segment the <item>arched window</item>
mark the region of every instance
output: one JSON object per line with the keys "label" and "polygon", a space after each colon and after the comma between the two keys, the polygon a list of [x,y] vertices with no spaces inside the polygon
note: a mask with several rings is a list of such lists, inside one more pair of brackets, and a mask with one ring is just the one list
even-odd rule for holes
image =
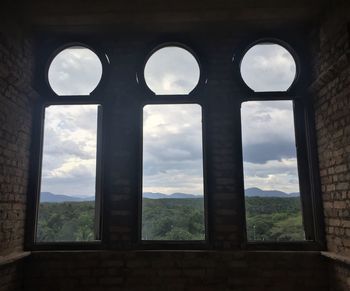
{"label": "arched window", "polygon": [[285,48],[279,44],[268,42],[262,42],[264,43],[259,43],[249,48],[242,59],[240,69],[241,75],[246,85],[254,91],[258,92],[287,91],[293,83],[296,77],[296,63],[291,53]]}
{"label": "arched window", "polygon": [[98,101],[91,98],[90,94],[99,84],[102,74],[102,64],[97,54],[87,47],[79,45],[67,47],[60,51],[53,57],[48,69],[46,77],[51,88],[62,102],[58,101],[52,97],[43,102],[43,114],[40,174],[38,189],[38,208],[37,213],[35,242],[39,244],[65,242],[92,242],[100,239],[100,214],[99,155],[100,137],[99,130],[102,107]]}
{"label": "arched window", "polygon": [[[248,49],[242,58],[240,65],[241,80],[252,90],[246,96],[242,96],[241,113],[243,160],[246,224],[247,242],[298,242],[315,239],[315,233],[312,220],[311,193],[310,186],[312,182],[306,169],[308,169],[307,148],[305,132],[305,115],[306,109],[302,100],[288,90],[295,84],[297,75],[297,62],[292,53],[279,43],[265,41],[257,43]],[[298,117],[298,122],[293,118]]]}
{"label": "arched window", "polygon": [[64,49],[57,54],[55,56],[50,63],[48,73],[48,81],[52,90],[59,96],[70,95],[89,95],[98,85],[102,76],[102,63],[98,56],[91,49],[78,45],[80,46],[71,46]]}
{"label": "arched window", "polygon": [[192,53],[182,47],[176,46],[166,46],[155,51],[148,59],[144,69],[144,75],[145,81],[150,90],[151,90],[157,95],[185,95],[190,93],[198,84],[200,76],[200,70],[198,62]]}
{"label": "arched window", "polygon": [[[155,51],[147,60],[144,70],[144,78],[147,85],[156,95],[182,95],[181,101],[177,98],[171,99],[171,105],[164,99],[157,104],[149,104],[143,107],[143,156],[142,203],[142,220],[141,241],[204,241],[206,237],[206,229],[204,205],[205,194],[203,172],[202,117],[202,107],[194,102],[189,95],[198,84],[200,77],[200,68],[197,60],[192,53],[180,46],[166,46]],[[158,96],[154,96],[152,100],[157,100]]]}

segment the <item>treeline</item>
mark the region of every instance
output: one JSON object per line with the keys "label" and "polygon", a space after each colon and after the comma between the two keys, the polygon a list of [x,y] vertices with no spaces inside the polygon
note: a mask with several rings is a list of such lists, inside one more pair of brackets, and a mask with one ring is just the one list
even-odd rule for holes
{"label": "treeline", "polygon": [[88,202],[75,202],[53,203],[40,203],[38,215],[37,236],[37,241],[41,242],[44,241],[90,241],[95,239],[94,231],[95,203],[90,201]]}
{"label": "treeline", "polygon": [[246,207],[246,223],[248,240],[255,241],[253,240],[262,241],[297,241],[304,240],[304,233],[302,221],[301,206],[299,197],[286,198],[270,197],[246,197],[245,201]]}
{"label": "treeline", "polygon": [[204,199],[149,199],[145,198],[143,201],[142,226],[142,239],[147,240],[205,240],[204,205]]}
{"label": "treeline", "polygon": [[[205,240],[204,203],[203,199],[145,199],[143,200],[142,223],[142,240]],[[288,198],[266,197],[246,197],[245,201],[246,207],[247,236],[248,240],[271,241],[283,241],[304,240],[302,221],[300,201],[299,197]],[[40,203],[37,231],[37,241],[88,241],[94,239],[94,202],[67,202],[63,203]]]}

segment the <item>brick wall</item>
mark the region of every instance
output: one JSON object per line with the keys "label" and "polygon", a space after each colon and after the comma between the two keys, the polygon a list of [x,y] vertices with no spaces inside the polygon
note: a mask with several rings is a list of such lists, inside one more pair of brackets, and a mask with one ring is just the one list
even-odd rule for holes
{"label": "brick wall", "polygon": [[0,253],[2,254],[23,249],[23,244],[27,186],[28,180],[30,141],[31,143],[31,113],[33,92],[30,86],[30,81],[32,74],[31,62],[33,58],[31,54],[31,42],[25,39],[24,35],[19,31],[12,31],[5,33],[0,31],[0,220]]}
{"label": "brick wall", "polygon": [[12,263],[1,266],[0,267],[0,291],[21,290],[22,290],[23,284],[23,263],[21,262],[15,262],[17,263]]}
{"label": "brick wall", "polygon": [[[314,101],[320,171],[325,220],[327,243],[329,251],[340,254],[346,257],[350,256],[350,31],[349,20],[346,16],[346,9],[340,9],[329,14],[322,24],[318,34],[318,47],[315,51],[315,80],[311,88],[314,94]],[[350,267],[338,262],[330,262],[330,271],[334,290],[350,290]]]}
{"label": "brick wall", "polygon": [[26,263],[28,267],[25,280],[26,290],[50,290],[54,291],[63,290],[112,290],[143,291],[169,290],[212,291],[223,290],[296,291],[307,291],[311,290],[324,291],[328,290],[327,276],[319,276],[326,272],[326,265],[318,253],[286,252],[227,252],[205,251],[147,251],[107,252],[39,252],[33,253]]}
{"label": "brick wall", "polygon": [[[209,82],[201,96],[203,101],[206,143],[207,194],[210,207],[209,216],[210,238],[208,248],[217,251],[130,251],[139,247],[138,236],[138,225],[140,185],[140,151],[141,115],[142,105],[150,98],[141,87],[130,81],[135,79],[135,72],[144,58],[151,40],[159,39],[160,35],[130,34],[118,37],[118,43],[113,39],[97,41],[103,46],[115,48],[108,52],[112,60],[109,87],[105,88],[106,95],[113,94],[105,107],[106,122],[105,127],[104,168],[104,246],[108,251],[44,252],[34,252],[25,262],[25,290],[32,290],[248,290],[287,290],[328,290],[325,260],[318,253],[292,252],[250,252],[238,251],[241,247],[244,221],[241,168],[241,151],[238,102],[241,95],[237,80],[232,73],[232,56],[236,46],[244,42],[240,34],[204,30],[200,32],[191,30],[180,33],[190,39],[194,48],[200,48],[201,55],[207,62],[205,67]],[[22,249],[23,240],[31,124],[31,97],[35,95],[29,87],[31,76],[31,45],[22,34],[0,34],[0,95],[1,140],[0,148],[1,210],[0,235],[1,253],[5,254]],[[339,225],[346,221],[347,189],[349,164],[346,159],[346,137],[349,121],[347,111],[349,96],[344,89],[348,86],[348,62],[346,53],[348,32],[347,26],[343,24],[334,32],[322,31],[315,72],[318,77],[312,88],[315,98],[316,119],[318,135],[318,145],[329,250],[347,253],[345,228]],[[3,290],[15,290],[20,288],[21,268],[19,262],[0,267],[0,282],[7,282]],[[342,278],[339,286],[347,284],[343,276],[348,273],[346,269],[331,265],[332,278]]]}
{"label": "brick wall", "polygon": [[[141,120],[142,106],[155,98],[135,82],[135,74],[144,60],[146,54],[152,47],[151,42],[158,39],[162,34],[153,32],[148,34],[130,31],[127,36],[119,36],[117,42],[113,36],[99,35],[96,42],[103,47],[114,48],[107,51],[111,62],[108,79],[113,81],[107,82],[103,92],[107,99],[104,109],[104,146],[102,155],[104,161],[103,192],[103,245],[104,251],[81,251],[33,252],[25,263],[25,290],[212,290],[282,290],[286,291],[299,290],[328,290],[325,260],[318,253],[296,252],[242,252],[244,217],[242,182],[240,124],[240,100],[242,93],[238,78],[233,75],[232,57],[235,50],[244,41],[241,35],[233,33],[221,33],[205,31],[201,33],[190,31],[182,32],[192,42],[188,44],[203,57],[204,74],[209,80],[203,91],[198,93],[203,109],[205,161],[208,202],[209,239],[204,251],[136,251],[134,250],[150,247],[142,245],[138,239],[139,225],[140,172],[141,172],[140,154],[142,146],[141,134],[142,128]],[[45,46],[45,38],[49,41],[56,36],[46,35],[41,45]],[[95,37],[92,32],[91,39]]]}
{"label": "brick wall", "polygon": [[[26,196],[29,172],[29,155],[31,139],[31,130],[32,116],[31,107],[32,99],[35,95],[30,86],[32,71],[32,45],[23,32],[12,23],[2,24],[0,34],[0,262],[2,257],[23,250],[26,209]],[[0,265],[0,290],[19,290],[21,284],[22,268],[21,263],[12,262]]]}

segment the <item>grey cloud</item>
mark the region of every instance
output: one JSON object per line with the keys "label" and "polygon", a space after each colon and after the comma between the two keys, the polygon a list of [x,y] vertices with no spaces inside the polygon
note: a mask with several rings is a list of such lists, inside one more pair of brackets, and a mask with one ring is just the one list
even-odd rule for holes
{"label": "grey cloud", "polygon": [[275,161],[270,161],[264,164],[258,164],[254,163],[244,162],[244,180],[246,188],[253,187],[258,187],[264,189],[273,189],[282,191],[287,192],[299,192],[299,183],[297,167],[296,159],[289,159],[291,160]]}
{"label": "grey cloud", "polygon": [[242,76],[246,83],[255,91],[284,91],[288,89],[294,80],[296,68],[294,59],[287,50],[278,45],[265,45],[257,45],[251,48],[246,54],[242,61],[241,70]]}
{"label": "grey cloud", "polygon": [[[146,191],[159,190],[165,193],[184,192],[199,194],[203,193],[203,188],[201,134],[202,127],[201,123],[195,122],[190,118],[195,113],[182,114],[180,110],[169,122],[160,125],[163,129],[154,135],[150,134],[144,138],[143,184]],[[249,108],[245,122],[244,154],[245,166],[245,180],[250,185],[272,187],[282,190],[293,189],[297,187],[297,176],[296,167],[279,162],[286,158],[293,158],[294,143],[293,130],[288,123],[292,111],[290,102],[264,102],[264,106],[257,105]],[[47,176],[46,173],[59,168],[67,158],[90,159],[93,153],[84,151],[87,145],[84,141],[69,140],[63,142],[62,133],[67,132],[73,132],[78,128],[84,129],[95,136],[96,124],[88,110],[79,113],[79,118],[72,124],[65,114],[57,114],[52,118],[57,121],[47,133],[48,138],[46,164],[47,166],[43,187],[48,191],[65,194],[92,195],[94,190],[94,177],[90,169],[85,168],[75,169],[60,177]],[[166,54],[154,62],[151,69],[145,68],[148,83],[163,93],[175,93],[170,91],[175,89],[179,93],[185,93],[192,90],[193,85],[198,81],[199,73],[198,68],[193,68],[193,61],[188,60],[186,54],[180,54],[175,62],[173,55]],[[51,81],[55,82],[59,92],[64,93],[80,92],[92,84],[98,70],[98,62],[93,63],[91,71],[91,59],[84,64],[80,62],[80,56],[76,56],[69,59],[63,60],[58,69],[52,70]],[[255,70],[241,71],[260,87],[267,84],[273,88],[279,88],[286,85],[293,71],[293,65],[287,62],[288,70],[281,74],[279,70],[281,64],[277,62],[271,62],[265,67],[258,63],[259,57],[247,67]],[[154,115],[151,111],[144,110],[144,123]],[[259,60],[261,64],[273,58],[271,52],[267,57]],[[272,184],[268,179],[271,174],[277,176]],[[176,133],[168,129],[169,125],[174,125]],[[273,72],[270,76],[266,74],[267,70]],[[167,82],[168,87],[166,91],[163,85]],[[93,72],[88,77],[84,76],[88,72]],[[262,124],[262,127],[255,127],[256,124]],[[164,112],[164,117],[169,113]],[[51,136],[57,134],[56,138]]]}
{"label": "grey cloud", "polygon": [[294,134],[293,115],[292,103],[289,101],[262,101],[258,102],[246,102],[242,107],[242,130],[243,148],[244,160],[249,162],[264,163],[270,160],[280,160],[284,158],[291,158],[296,157],[295,140]]}
{"label": "grey cloud", "polygon": [[273,141],[269,143],[255,144],[249,144],[244,147],[243,153],[243,157],[244,161],[256,163],[264,163],[270,160],[279,160],[291,158],[295,158],[296,156],[295,148],[292,143],[284,141]]}
{"label": "grey cloud", "polygon": [[42,181],[41,187],[41,191],[47,191],[60,194],[90,195],[95,194],[95,177],[94,173],[92,173],[90,168],[83,165],[81,165],[72,171],[62,176],[43,176]]}
{"label": "grey cloud", "polygon": [[195,58],[187,51],[178,47],[165,47],[155,52],[148,61],[145,67],[145,79],[147,84],[150,88],[153,91],[157,94],[188,94],[195,87],[198,82],[200,73],[198,64]]}
{"label": "grey cloud", "polygon": [[49,82],[53,90],[59,95],[88,95],[98,84],[102,74],[102,64],[96,55],[88,49],[80,47],[66,49],[59,53],[54,59],[49,69]]}

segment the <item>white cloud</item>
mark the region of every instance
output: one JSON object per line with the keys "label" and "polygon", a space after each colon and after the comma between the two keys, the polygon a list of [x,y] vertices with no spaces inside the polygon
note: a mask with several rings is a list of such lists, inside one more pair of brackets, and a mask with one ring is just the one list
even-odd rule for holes
{"label": "white cloud", "polygon": [[[201,108],[196,105],[145,106],[144,115],[144,151],[143,155],[144,191],[165,193],[182,192],[197,194],[203,194],[202,135]],[[64,106],[52,106],[46,110],[42,190],[57,193],[76,195],[94,195],[95,188],[96,123],[97,111],[94,105]],[[298,192],[298,183],[294,139],[293,110],[291,101],[279,102],[251,102],[243,104],[242,111],[244,155],[245,186],[294,192]],[[159,57],[150,60],[145,69],[147,83],[159,94],[184,94],[192,90],[199,78],[199,71],[196,60],[188,52],[172,47],[159,50]],[[91,91],[96,84],[96,79],[101,77],[100,62],[83,50],[75,49],[64,55],[59,55],[55,60],[56,64],[50,71],[50,82],[60,94],[71,94]],[[272,90],[284,87],[295,77],[295,64],[286,53],[271,46],[274,50],[269,51],[267,46],[260,46],[257,51],[249,51],[253,56],[252,62],[241,72],[259,88],[268,84]]]}
{"label": "white cloud", "polygon": [[293,82],[296,72],[296,67],[295,62],[291,54],[286,49],[279,45],[273,44],[259,44],[248,50],[243,59],[241,65],[241,73],[243,78],[248,86],[255,91],[286,91]]}
{"label": "white cloud", "polygon": [[65,49],[55,56],[55,57],[50,65],[48,75],[49,82],[54,92],[59,95],[88,95],[97,87],[102,75],[102,64],[96,54],[89,49],[77,46]]}
{"label": "white cloud", "polygon": [[290,192],[298,192],[299,188],[296,155],[293,115],[293,105],[291,101],[254,101],[244,103],[241,110],[242,118],[242,130],[243,152],[245,179],[245,187],[256,187],[264,189],[272,189]]}
{"label": "white cloud", "polygon": [[97,139],[96,135],[97,131],[97,105],[55,105],[47,108],[45,112],[44,143],[43,150],[42,177],[41,190],[61,194],[92,195],[95,193],[96,148]]}
{"label": "white cloud", "polygon": [[168,194],[176,192],[181,192],[197,194],[203,194],[202,132],[201,109],[199,105],[186,105],[149,105],[144,108],[143,147],[143,154],[144,158],[143,165],[143,184],[145,192],[160,192]]}
{"label": "white cloud", "polygon": [[263,164],[258,164],[254,163],[244,162],[244,173],[245,179],[244,178],[245,188],[257,187],[266,190],[278,190],[283,191],[287,193],[294,192],[299,192],[299,188],[297,172],[297,161],[295,157],[291,159],[283,159],[280,161],[275,160],[267,162]]}
{"label": "white cloud", "polygon": [[155,52],[149,59],[146,64],[144,72],[145,74],[145,80],[150,89],[158,95],[162,94],[166,95],[171,94],[187,94],[195,88],[199,80],[200,72],[198,64],[196,60],[191,53],[184,49],[179,47],[165,47]]}

